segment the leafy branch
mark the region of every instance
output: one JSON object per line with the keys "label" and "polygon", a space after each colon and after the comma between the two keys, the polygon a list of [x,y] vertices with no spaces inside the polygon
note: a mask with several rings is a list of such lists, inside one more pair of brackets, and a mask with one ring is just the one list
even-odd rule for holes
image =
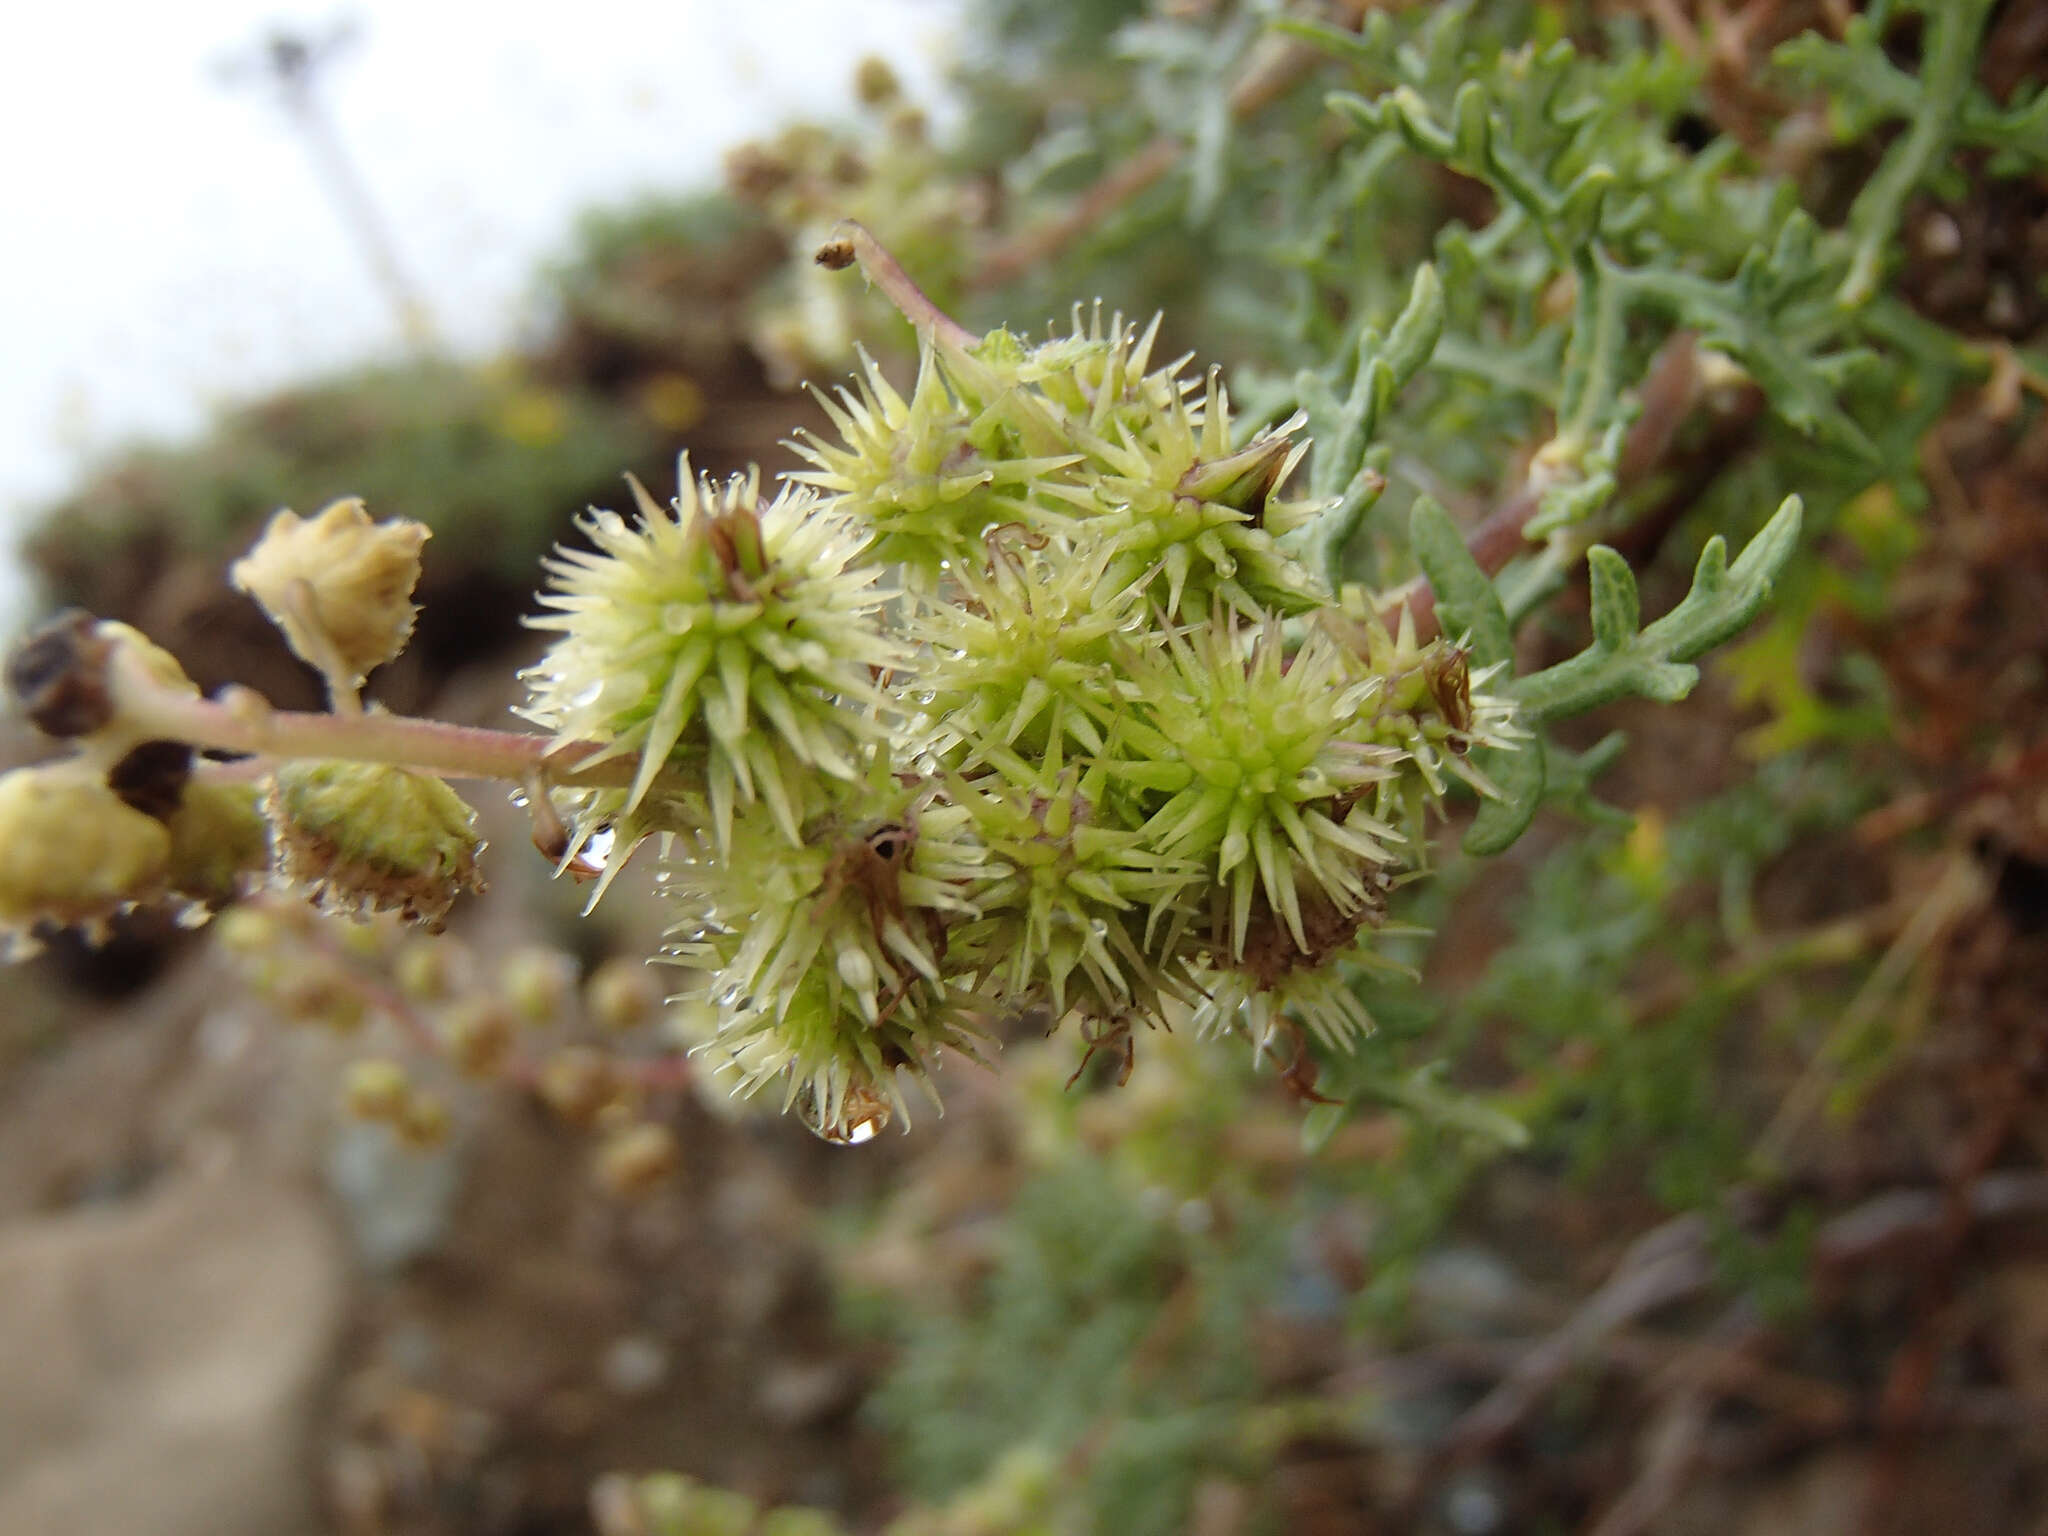
{"label": "leafy branch", "polygon": [[[1342,557],[1365,515],[1384,488],[1385,452],[1371,446],[1398,392],[1428,364],[1443,331],[1445,290],[1434,268],[1424,264],[1415,274],[1407,303],[1384,335],[1370,324],[1362,326],[1328,371],[1302,370],[1293,381],[1294,401],[1307,416],[1308,434],[1316,446],[1308,468],[1309,496],[1332,504],[1305,536],[1311,567],[1321,573],[1333,591],[1341,584]],[[1347,373],[1350,377],[1341,397],[1337,387]]]}
{"label": "leafy branch", "polygon": [[[1711,538],[1698,560],[1689,594],[1663,618],[1642,627],[1638,588],[1626,560],[1612,548],[1598,544],[1588,551],[1593,640],[1577,657],[1514,680],[1506,689],[1533,738],[1510,751],[1482,748],[1474,763],[1500,793],[1483,801],[1464,845],[1473,854],[1501,853],[1525,831],[1548,789],[1583,806],[1589,778],[1618,751],[1619,741],[1606,742],[1577,760],[1561,753],[1562,772],[1553,786],[1541,727],[1631,694],[1671,703],[1689,695],[1699,676],[1691,661],[1744,628],[1767,602],[1774,582],[1797,546],[1802,518],[1800,498],[1789,497],[1731,566],[1721,537]],[[1512,629],[1498,592],[1443,509],[1427,497],[1419,499],[1410,518],[1410,545],[1435,591],[1436,608],[1447,633],[1458,635],[1480,665],[1512,664]]]}
{"label": "leafy branch", "polygon": [[1775,64],[1826,89],[1842,133],[1861,135],[1885,120],[1904,119],[1908,125],[1856,198],[1846,221],[1854,252],[1838,295],[1842,306],[1858,309],[1877,293],[1885,253],[1910,193],[1945,167],[1950,150],[1965,146],[1989,148],[2022,165],[2048,164],[2048,90],[2038,90],[2010,108],[2001,108],[1975,84],[1976,58],[1995,0],[1924,1],[1916,7],[1927,17],[1922,72],[1917,78],[1894,66],[1882,48],[1889,6],[1881,6],[1851,22],[1839,44],[1808,33],[1777,49]]}
{"label": "leafy branch", "polygon": [[[1653,316],[1671,329],[1689,328],[1743,365],[1787,422],[1869,459],[1876,455],[1867,435],[1840,405],[1836,382],[1854,355],[1826,355],[1842,326],[1834,307],[1819,302],[1840,263],[1810,220],[1795,210],[1782,216],[1768,251],[1752,248],[1729,277],[1719,280],[1685,269],[1643,240],[1645,208],[1624,174],[1602,159],[1587,161],[1584,108],[1561,100],[1561,84],[1576,55],[1566,43],[1535,56],[1520,73],[1536,111],[1475,79],[1458,88],[1447,118],[1437,114],[1416,88],[1404,85],[1375,99],[1333,93],[1330,106],[1375,133],[1398,133],[1413,149],[1492,186],[1515,217],[1539,234],[1558,270],[1571,274],[1575,315],[1564,353],[1556,432],[1545,459],[1562,474],[1531,536],[1581,520],[1606,502],[1613,489],[1609,436],[1635,369],[1633,317]],[[1533,120],[1570,130],[1545,148],[1525,125]],[[1632,248],[1645,259],[1625,261]]]}
{"label": "leafy branch", "polygon": [[1760,611],[1798,541],[1802,518],[1801,499],[1789,496],[1731,566],[1722,537],[1711,538],[1699,558],[1689,594],[1663,618],[1641,628],[1639,592],[1626,560],[1612,548],[1596,545],[1588,552],[1593,642],[1583,653],[1553,667],[1517,679],[1510,690],[1526,723],[1539,725],[1578,714],[1633,693],[1662,703],[1683,699],[1698,681],[1698,670],[1689,662],[1742,629]]}

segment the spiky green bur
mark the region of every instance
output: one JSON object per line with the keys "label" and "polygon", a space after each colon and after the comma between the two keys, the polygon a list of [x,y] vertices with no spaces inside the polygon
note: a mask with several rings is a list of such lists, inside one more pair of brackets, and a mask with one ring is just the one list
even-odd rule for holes
{"label": "spiky green bur", "polygon": [[1049,752],[1102,752],[1105,732],[1123,708],[1117,671],[1118,655],[1143,641],[1154,620],[1138,589],[1104,593],[1100,550],[1092,557],[1012,538],[992,538],[983,561],[958,567],[947,595],[923,601],[916,617],[925,644],[916,669],[917,699],[933,738],[952,764],[964,771],[986,764],[999,766],[1018,784],[1029,783]]}
{"label": "spiky green bur", "polygon": [[1384,887],[1383,872],[1410,861],[1395,851],[1405,834],[1371,815],[1365,804],[1376,784],[1398,776],[1405,760],[1399,748],[1359,739],[1383,679],[1356,668],[1335,643],[1316,632],[1289,658],[1276,620],[1249,634],[1228,619],[1186,632],[1168,632],[1163,649],[1131,658],[1129,671],[1140,702],[1119,726],[1117,759],[1107,765],[1111,779],[1144,793],[1149,814],[1142,829],[1150,847],[1204,869],[1212,899],[1209,926],[1225,960],[1243,959],[1255,899],[1279,917],[1298,949],[1309,950],[1305,895],[1348,915],[1363,912]]}
{"label": "spiky green bur", "polygon": [[599,758],[630,756],[638,761],[630,789],[585,806],[584,832],[606,817],[636,812],[667,764],[702,759],[701,778],[721,839],[737,807],[765,800],[785,836],[794,840],[803,814],[802,784],[790,782],[789,763],[832,779],[852,777],[858,745],[876,733],[866,707],[876,696],[871,676],[901,658],[880,623],[879,567],[855,564],[859,543],[841,519],[821,512],[812,493],[791,486],[763,506],[757,472],[720,482],[692,477],[686,456],[679,467],[679,496],[664,510],[634,481],[637,521],[594,510],[580,524],[593,548],[561,551],[547,563],[554,587],[540,600],[554,611],[531,622],[560,634],[543,659],[525,674],[531,697],[523,713],[563,739],[605,743]]}
{"label": "spiky green bur", "polygon": [[982,992],[1012,1011],[1048,1001],[1055,1022],[1075,1013],[1099,1021],[1160,1017],[1167,999],[1192,1000],[1195,995],[1175,947],[1179,926],[1158,921],[1177,912],[1182,894],[1197,877],[1195,866],[1147,847],[1141,832],[1121,823],[1098,769],[1085,782],[1075,770],[1063,769],[1056,752],[1032,780],[1019,784],[993,776],[979,785],[954,777],[947,787],[988,857],[972,896],[977,915],[953,934],[948,956],[975,968]]}
{"label": "spiky green bur", "polygon": [[1228,400],[1213,372],[1205,384],[1182,373],[1187,360],[1149,367],[1159,321],[1141,332],[1114,315],[1105,327],[1099,306],[1086,319],[1077,305],[1071,333],[1031,348],[999,329],[969,347],[927,335],[912,396],[905,401],[869,359],[856,389],[822,401],[840,437],[837,444],[807,433],[794,446],[813,466],[793,478],[829,493],[834,507],[871,532],[870,557],[902,564],[927,588],[947,572],[982,563],[989,532],[1012,524],[1077,551],[1101,550],[1099,597],[1150,581],[1169,615],[1206,612],[1218,597],[1244,615],[1305,612],[1329,597],[1277,541],[1318,509],[1276,494],[1306,451],[1298,417],[1233,448]]}
{"label": "spiky green bur", "polygon": [[925,1083],[940,1048],[973,1049],[972,1013],[947,958],[947,925],[973,914],[964,893],[985,866],[986,850],[968,836],[964,813],[905,787],[880,768],[820,794],[793,842],[759,805],[737,813],[724,840],[703,827],[674,837],[662,881],[683,912],[670,933],[669,958],[704,973],[721,1020],[709,1049],[726,1054],[741,1071],[739,1091],[748,1095],[776,1082],[814,1130],[843,1141],[905,1112],[902,1082]]}
{"label": "spiky green bur", "polygon": [[1291,650],[1276,617],[1253,628],[1219,612],[1208,625],[1171,628],[1160,649],[1127,657],[1122,687],[1128,704],[1095,766],[1147,848],[1197,871],[1148,922],[1148,933],[1168,932],[1176,973],[1195,975],[1202,1027],[1246,1030],[1262,1050],[1284,1014],[1297,1018],[1328,1045],[1341,1046],[1371,1025],[1348,985],[1346,965],[1379,964],[1369,945],[1394,886],[1427,865],[1426,815],[1440,805],[1449,776],[1479,779],[1464,758],[1475,745],[1513,743],[1507,703],[1474,686],[1461,649],[1442,639],[1419,645],[1409,627],[1398,641],[1376,625],[1314,627]]}
{"label": "spiky green bur", "polygon": [[[805,431],[793,446],[814,467],[791,478],[830,493],[834,509],[845,512],[869,534],[868,557],[896,565],[929,586],[952,563],[977,559],[983,532],[1010,521],[1031,522],[1034,482],[1072,465],[1073,452],[1031,453],[1000,412],[977,411],[952,384],[948,364],[934,345],[922,350],[916,383],[907,402],[863,352],[862,372],[853,389],[840,388],[837,400],[813,391],[841,438],[834,444]],[[1052,422],[1037,422],[1031,437],[1045,448],[1059,445]],[[1005,401],[1013,421],[1029,412],[1028,401]]]}
{"label": "spiky green bur", "polygon": [[1203,401],[1193,407],[1177,392],[1141,431],[1116,420],[1114,439],[1091,435],[1092,456],[1104,470],[1094,484],[1093,535],[1104,540],[1113,554],[1102,577],[1106,591],[1151,577],[1166,613],[1199,612],[1219,600],[1239,614],[1255,620],[1270,609],[1289,614],[1308,611],[1326,598],[1307,571],[1276,541],[1304,524],[1320,509],[1317,503],[1283,500],[1277,493],[1307,453],[1308,443],[1294,436],[1306,421],[1301,415],[1261,431],[1240,448],[1233,449],[1228,396],[1212,368]]}
{"label": "spiky green bur", "polygon": [[1472,671],[1467,649],[1440,638],[1424,642],[1417,639],[1412,610],[1402,607],[1399,631],[1390,631],[1374,616],[1351,620],[1332,610],[1323,615],[1328,633],[1336,636],[1366,674],[1381,681],[1359,723],[1360,740],[1401,752],[1412,771],[1383,780],[1372,790],[1372,810],[1377,817],[1406,831],[1419,847],[1426,814],[1439,807],[1452,779],[1461,781],[1484,799],[1499,793],[1470,757],[1480,746],[1511,751],[1528,738],[1516,721],[1513,700],[1486,687],[1506,670],[1502,663]]}

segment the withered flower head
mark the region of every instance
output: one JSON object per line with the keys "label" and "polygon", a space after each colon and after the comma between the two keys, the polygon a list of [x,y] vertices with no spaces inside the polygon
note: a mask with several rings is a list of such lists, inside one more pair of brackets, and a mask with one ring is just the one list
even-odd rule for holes
{"label": "withered flower head", "polygon": [[233,586],[254,598],[282,631],[296,654],[322,672],[336,692],[352,694],[369,672],[399,655],[410,639],[417,610],[410,598],[421,571],[421,547],[431,532],[422,524],[400,518],[373,524],[360,498],[339,499],[308,520],[287,509],[277,512],[251,551],[230,569]]}

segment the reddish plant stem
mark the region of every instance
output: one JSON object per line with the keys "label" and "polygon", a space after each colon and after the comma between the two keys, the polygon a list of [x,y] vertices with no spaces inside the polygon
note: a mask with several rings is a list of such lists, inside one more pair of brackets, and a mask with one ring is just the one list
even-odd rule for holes
{"label": "reddish plant stem", "polygon": [[857,260],[868,280],[878,287],[905,318],[921,333],[957,348],[971,348],[982,339],[943,311],[913,280],[898,261],[865,226],[854,220],[842,220],[834,229],[834,239],[817,253],[818,264],[837,269]]}
{"label": "reddish plant stem", "polygon": [[459,778],[481,778],[526,783],[538,775],[551,785],[567,787],[625,787],[636,768],[632,759],[616,758],[578,767],[604,750],[598,742],[559,743],[540,733],[501,731],[382,713],[345,715],[276,710],[252,690],[233,688],[214,700],[166,686],[129,650],[117,647],[106,665],[107,689],[118,717],[138,735],[183,741],[198,748],[273,758],[309,758],[388,763]]}

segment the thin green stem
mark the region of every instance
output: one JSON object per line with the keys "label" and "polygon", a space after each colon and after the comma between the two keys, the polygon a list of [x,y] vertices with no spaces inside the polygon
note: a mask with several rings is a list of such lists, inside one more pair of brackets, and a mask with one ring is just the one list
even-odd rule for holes
{"label": "thin green stem", "polygon": [[1964,99],[1973,81],[1978,46],[1994,0],[1950,0],[1926,8],[1927,43],[1920,101],[1907,133],[1894,144],[1855,200],[1846,222],[1858,239],[1850,269],[1839,294],[1846,308],[1860,308],[1877,290],[1885,251],[1907,198],[1950,144]]}

